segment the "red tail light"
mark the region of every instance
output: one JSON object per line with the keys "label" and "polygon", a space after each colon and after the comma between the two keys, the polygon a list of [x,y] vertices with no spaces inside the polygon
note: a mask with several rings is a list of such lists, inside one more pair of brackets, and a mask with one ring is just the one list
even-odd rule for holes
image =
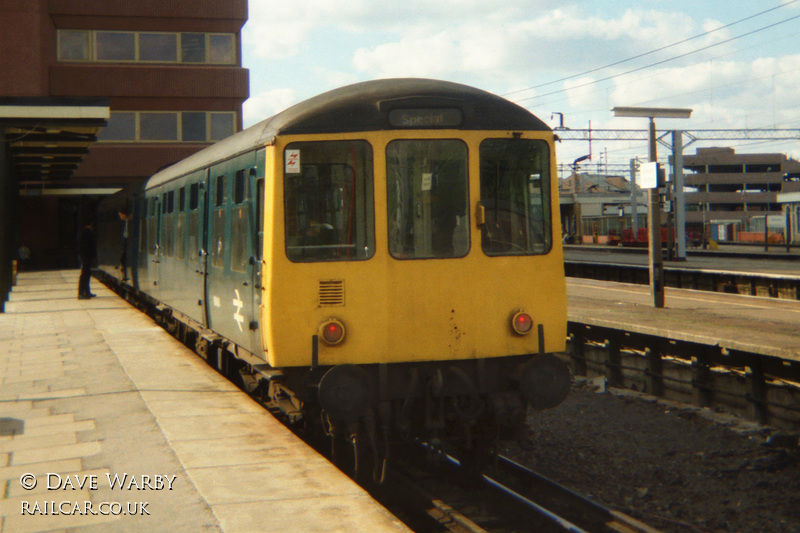
{"label": "red tail light", "polygon": [[512,320],[512,328],[514,332],[520,335],[525,335],[529,333],[532,329],[533,325],[533,320],[531,316],[527,313],[523,311],[518,311],[513,315]]}
{"label": "red tail light", "polygon": [[328,345],[335,345],[341,343],[345,336],[345,329],[343,324],[339,320],[332,318],[325,320],[320,326],[319,331],[320,338]]}

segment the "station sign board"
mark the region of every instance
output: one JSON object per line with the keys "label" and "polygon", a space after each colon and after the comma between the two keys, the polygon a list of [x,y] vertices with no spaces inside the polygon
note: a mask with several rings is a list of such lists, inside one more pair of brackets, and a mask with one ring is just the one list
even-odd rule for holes
{"label": "station sign board", "polygon": [[639,186],[644,189],[653,189],[658,187],[658,174],[660,171],[660,165],[656,162],[649,162],[647,163],[641,163],[639,170]]}

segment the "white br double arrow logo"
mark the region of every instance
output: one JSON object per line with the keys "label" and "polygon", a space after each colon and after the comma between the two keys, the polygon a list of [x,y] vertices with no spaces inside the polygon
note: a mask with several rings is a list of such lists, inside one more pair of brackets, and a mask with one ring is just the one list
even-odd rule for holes
{"label": "white br double arrow logo", "polygon": [[244,305],[241,299],[238,289],[235,289],[235,298],[232,302],[234,307],[236,307],[236,311],[233,316],[234,320],[236,321],[240,331],[243,331],[244,316],[240,313]]}

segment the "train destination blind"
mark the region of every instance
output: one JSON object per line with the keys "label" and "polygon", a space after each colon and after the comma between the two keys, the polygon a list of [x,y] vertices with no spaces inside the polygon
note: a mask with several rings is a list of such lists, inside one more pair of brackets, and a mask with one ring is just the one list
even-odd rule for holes
{"label": "train destination blind", "polygon": [[429,127],[433,128],[448,127],[456,127],[462,125],[463,119],[461,110],[452,108],[426,109],[420,108],[418,109],[394,109],[389,112],[389,119],[390,123],[393,127],[404,128],[422,128]]}

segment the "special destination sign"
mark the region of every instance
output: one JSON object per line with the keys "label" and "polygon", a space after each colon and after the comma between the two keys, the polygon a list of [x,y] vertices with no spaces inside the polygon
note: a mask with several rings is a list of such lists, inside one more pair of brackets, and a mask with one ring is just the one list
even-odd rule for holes
{"label": "special destination sign", "polygon": [[448,108],[412,108],[410,109],[394,109],[389,112],[389,119],[391,126],[399,128],[437,128],[456,127],[461,125],[463,121],[462,113],[460,109]]}

